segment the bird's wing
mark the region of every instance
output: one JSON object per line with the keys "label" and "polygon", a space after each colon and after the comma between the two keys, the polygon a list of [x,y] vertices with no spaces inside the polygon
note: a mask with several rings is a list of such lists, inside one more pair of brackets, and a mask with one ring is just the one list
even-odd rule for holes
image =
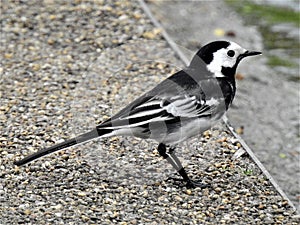
{"label": "bird's wing", "polygon": [[175,118],[187,118],[206,117],[215,114],[217,108],[224,104],[224,98],[219,86],[219,85],[215,79],[204,79],[196,81],[196,79],[184,71],[179,71],[179,72],[165,80],[150,91],[130,104],[107,121],[99,125],[100,128],[108,128],[135,127],[155,122],[171,120]]}
{"label": "bird's wing", "polygon": [[199,99],[196,95],[191,96],[187,95],[180,95],[176,96],[173,96],[169,98],[160,98],[157,96],[146,100],[128,110],[121,114],[117,117],[114,116],[110,121],[110,127],[113,129],[123,128],[136,127],[151,123],[171,120],[177,118],[194,118],[207,117],[212,115],[219,104],[219,101],[213,98],[207,100],[203,100]]}
{"label": "bird's wing", "polygon": [[195,95],[189,96],[190,95],[186,95],[182,96],[177,96],[171,97],[171,98],[164,101],[163,102],[162,108],[169,114],[170,114],[174,117],[185,117],[189,118],[196,117],[202,117],[211,115],[219,103],[216,99],[212,98],[208,100],[199,99],[199,97]]}

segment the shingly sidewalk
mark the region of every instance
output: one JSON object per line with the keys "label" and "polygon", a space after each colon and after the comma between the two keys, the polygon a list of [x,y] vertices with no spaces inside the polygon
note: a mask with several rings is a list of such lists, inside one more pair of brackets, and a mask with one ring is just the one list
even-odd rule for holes
{"label": "shingly sidewalk", "polygon": [[0,67],[1,77],[0,95],[1,99],[0,114],[0,224],[175,224],[299,224],[299,218],[287,199],[281,196],[270,179],[248,152],[237,159],[232,158],[237,151],[248,150],[240,139],[232,134],[226,123],[220,123],[208,131],[178,146],[177,151],[191,177],[210,184],[209,188],[188,190],[181,183],[167,178],[177,176],[165,161],[158,156],[155,142],[133,138],[118,137],[94,141],[43,158],[23,167],[14,166],[13,161],[39,149],[89,130],[97,123],[104,120],[141,94],[178,69],[182,64],[169,44],[161,28],[153,24],[145,12],[141,1],[74,1],[74,2],[46,0],[44,1],[1,1]]}

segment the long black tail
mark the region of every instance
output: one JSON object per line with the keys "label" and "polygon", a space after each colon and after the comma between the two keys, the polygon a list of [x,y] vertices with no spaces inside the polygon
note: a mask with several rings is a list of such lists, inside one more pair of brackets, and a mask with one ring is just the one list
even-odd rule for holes
{"label": "long black tail", "polygon": [[111,132],[111,130],[105,130],[93,129],[93,130],[84,134],[80,135],[79,136],[57,144],[48,148],[43,149],[22,159],[18,161],[15,161],[14,164],[18,166],[23,165],[32,161],[36,159],[51,153],[70,147],[87,141],[101,136],[103,135]]}

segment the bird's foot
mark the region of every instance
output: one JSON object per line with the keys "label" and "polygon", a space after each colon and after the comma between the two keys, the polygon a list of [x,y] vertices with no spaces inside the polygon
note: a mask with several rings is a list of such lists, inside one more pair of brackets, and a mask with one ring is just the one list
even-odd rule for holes
{"label": "bird's foot", "polygon": [[198,187],[202,189],[202,188],[206,188],[210,186],[209,185],[201,182],[199,181],[193,181],[189,179],[186,183],[186,187],[189,189],[193,189]]}
{"label": "bird's foot", "polygon": [[180,182],[181,183],[185,181],[181,178],[173,177],[169,177],[168,176],[167,181],[173,180],[172,181],[176,182]]}
{"label": "bird's foot", "polygon": [[181,178],[170,177],[166,180],[173,180],[176,185],[176,182],[178,186],[183,187],[185,182],[185,184],[186,188],[191,189],[197,188],[198,187],[202,189],[202,188],[206,188],[210,186],[209,185],[201,182],[199,181],[194,181],[189,179],[188,181],[185,180]]}

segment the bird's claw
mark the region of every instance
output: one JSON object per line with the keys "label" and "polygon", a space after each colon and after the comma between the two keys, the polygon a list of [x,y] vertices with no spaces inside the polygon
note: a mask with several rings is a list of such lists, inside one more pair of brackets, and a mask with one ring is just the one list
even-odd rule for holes
{"label": "bird's claw", "polygon": [[186,182],[186,188],[189,189],[193,189],[198,187],[202,189],[205,188],[209,187],[211,185],[203,183],[199,181],[195,181],[188,179],[190,180],[186,181],[184,179],[178,178],[170,177],[166,180],[171,180],[180,182],[182,185],[182,182]]}
{"label": "bird's claw", "polygon": [[198,187],[201,188],[205,188],[209,187],[209,185],[201,182],[189,180],[186,182],[186,187],[189,189],[193,189]]}

